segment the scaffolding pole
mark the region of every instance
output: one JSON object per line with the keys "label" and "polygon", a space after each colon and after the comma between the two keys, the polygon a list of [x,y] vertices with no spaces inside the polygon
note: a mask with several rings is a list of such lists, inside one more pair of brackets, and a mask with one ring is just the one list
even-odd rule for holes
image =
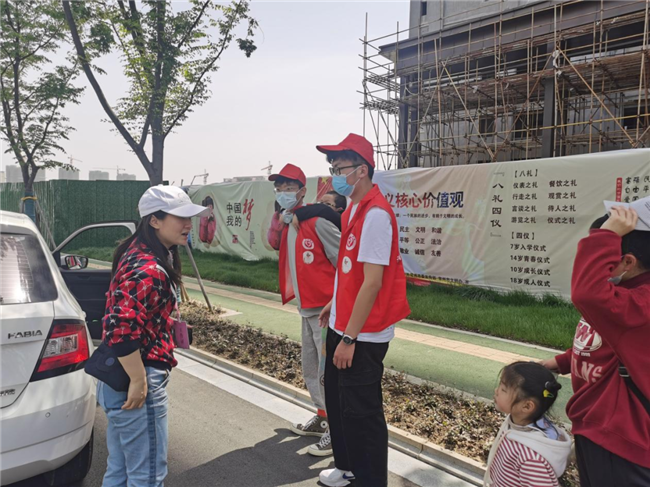
{"label": "scaffolding pole", "polygon": [[363,41],[363,87],[364,133],[366,129],[366,116],[370,117],[378,159],[385,169],[413,166],[425,167],[542,158],[544,143],[552,155],[569,155],[650,146],[650,110],[648,57],[650,0],[584,2],[571,0],[538,4],[526,8],[506,9],[502,1],[493,16],[479,15],[481,9],[496,7],[496,2],[489,2],[461,15],[474,20],[464,23],[455,17],[440,18],[438,27],[430,30],[425,24],[410,27],[375,39],[369,39],[367,17]]}

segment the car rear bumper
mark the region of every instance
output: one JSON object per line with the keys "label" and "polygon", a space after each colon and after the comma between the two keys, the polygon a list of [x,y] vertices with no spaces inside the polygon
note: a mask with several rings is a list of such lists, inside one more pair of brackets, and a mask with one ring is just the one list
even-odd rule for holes
{"label": "car rear bumper", "polygon": [[36,476],[56,469],[74,458],[89,441],[92,433],[93,423],[88,423],[78,430],[63,436],[46,441],[0,455],[0,462],[2,466],[1,479],[1,485],[6,485]]}
{"label": "car rear bumper", "polygon": [[63,465],[73,458],[90,440],[94,421],[96,406],[96,389],[94,380],[81,370],[62,376],[30,383],[21,396],[13,405],[0,410],[0,459],[2,486],[53,470]]}

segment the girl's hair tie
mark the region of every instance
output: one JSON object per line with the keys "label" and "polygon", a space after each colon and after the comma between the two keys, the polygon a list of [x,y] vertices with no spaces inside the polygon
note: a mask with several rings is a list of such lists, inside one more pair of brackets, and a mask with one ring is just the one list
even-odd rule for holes
{"label": "girl's hair tie", "polygon": [[562,388],[561,384],[556,381],[547,381],[545,384],[545,388],[543,392],[543,397],[546,398],[554,398],[555,396],[555,392]]}

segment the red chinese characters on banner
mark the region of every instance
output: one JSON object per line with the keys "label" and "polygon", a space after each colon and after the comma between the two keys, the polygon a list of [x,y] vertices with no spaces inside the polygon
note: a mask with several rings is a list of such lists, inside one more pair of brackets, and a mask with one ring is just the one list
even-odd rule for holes
{"label": "red chinese characters on banner", "polygon": [[250,200],[246,198],[243,208],[243,213],[246,218],[247,224],[246,230],[248,231],[250,227],[251,218],[252,212],[252,210],[254,206],[254,200],[252,197]]}
{"label": "red chinese characters on banner", "polygon": [[402,209],[406,208],[411,209],[417,209],[421,208],[426,209],[459,208],[464,208],[464,191],[457,192],[439,192],[435,194],[431,192],[426,193],[422,196],[418,196],[415,192],[410,194],[404,193],[400,193],[394,194],[388,193],[384,196],[393,208]]}

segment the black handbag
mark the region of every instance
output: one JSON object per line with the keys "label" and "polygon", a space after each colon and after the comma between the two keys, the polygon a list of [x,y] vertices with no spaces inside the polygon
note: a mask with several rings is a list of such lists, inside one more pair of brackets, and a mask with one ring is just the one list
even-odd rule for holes
{"label": "black handbag", "polygon": [[[84,369],[85,373],[103,382],[116,391],[127,392],[130,384],[130,378],[119,361],[117,356],[112,348],[102,342],[92,355],[86,362]],[[152,340],[146,348],[152,349],[156,342]],[[144,356],[148,355],[149,349]]]}

